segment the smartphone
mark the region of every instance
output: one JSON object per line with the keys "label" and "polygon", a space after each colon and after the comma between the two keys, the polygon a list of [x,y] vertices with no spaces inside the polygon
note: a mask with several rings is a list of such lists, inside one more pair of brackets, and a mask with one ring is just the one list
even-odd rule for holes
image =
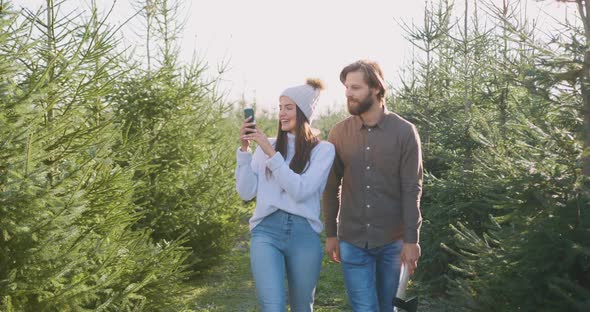
{"label": "smartphone", "polygon": [[[247,119],[250,117],[252,117],[252,119],[248,122],[255,123],[255,119],[254,112],[253,108],[245,108],[244,111],[244,118]],[[252,126],[253,129],[256,126]]]}

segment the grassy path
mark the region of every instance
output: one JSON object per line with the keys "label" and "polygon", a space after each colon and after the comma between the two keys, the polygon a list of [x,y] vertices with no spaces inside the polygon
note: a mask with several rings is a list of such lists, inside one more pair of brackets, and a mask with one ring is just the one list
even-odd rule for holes
{"label": "grassy path", "polygon": [[[258,311],[254,285],[251,277],[248,254],[247,250],[238,250],[227,256],[222,264],[197,282],[193,282],[190,286],[195,288],[193,300],[188,306],[193,310],[201,312],[245,312]],[[324,258],[320,279],[315,298],[315,311],[350,311],[347,306],[346,297],[339,266],[330,262]]]}
{"label": "grassy path", "polygon": [[[226,257],[223,262],[200,280],[192,283],[188,286],[194,288],[193,295],[187,305],[192,311],[205,312],[249,312],[258,311],[255,291],[250,271],[248,254],[247,250],[236,250]],[[351,311],[348,307],[346,294],[339,265],[329,261],[327,257],[324,257],[320,279],[316,291],[314,310],[318,312]],[[431,300],[425,300],[424,296],[421,296],[421,305],[418,311],[425,312],[431,312],[446,311],[441,307],[436,307]]]}

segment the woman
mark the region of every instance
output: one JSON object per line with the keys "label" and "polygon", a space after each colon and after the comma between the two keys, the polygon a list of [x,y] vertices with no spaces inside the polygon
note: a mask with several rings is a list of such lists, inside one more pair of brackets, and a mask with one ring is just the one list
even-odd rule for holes
{"label": "woman", "polygon": [[[245,200],[257,199],[255,211],[249,222],[251,233],[250,260],[259,302],[263,312],[286,311],[285,274],[287,278],[290,308],[292,312],[313,311],[314,292],[320,271],[322,258],[322,247],[319,235],[323,227],[320,219],[320,201],[335,154],[334,146],[330,143],[322,141],[312,132],[311,125],[314,109],[317,103],[320,91],[323,87],[320,80],[307,79],[306,84],[286,89],[279,98],[279,122],[277,139],[269,139],[252,124],[249,117],[242,125],[240,134],[241,145],[237,153],[236,188],[241,198]],[[252,156],[249,149],[250,141],[256,142],[258,146]]]}

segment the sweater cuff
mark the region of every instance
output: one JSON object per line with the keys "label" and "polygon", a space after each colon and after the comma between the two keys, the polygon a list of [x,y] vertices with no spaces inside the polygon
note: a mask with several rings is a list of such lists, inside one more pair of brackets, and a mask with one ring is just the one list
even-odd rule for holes
{"label": "sweater cuff", "polygon": [[252,157],[252,155],[249,150],[245,152],[240,151],[240,147],[238,147],[237,152],[237,165],[246,165],[250,163],[251,163]]}
{"label": "sweater cuff", "polygon": [[285,162],[280,152],[276,152],[275,155],[267,160],[266,163],[267,167],[273,172],[282,166]]}

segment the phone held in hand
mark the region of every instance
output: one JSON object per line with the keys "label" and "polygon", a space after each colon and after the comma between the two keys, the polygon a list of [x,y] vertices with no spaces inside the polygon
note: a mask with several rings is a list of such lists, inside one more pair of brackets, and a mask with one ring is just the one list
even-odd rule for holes
{"label": "phone held in hand", "polygon": [[[245,108],[244,111],[244,116],[245,120],[251,117],[250,123],[255,123],[255,119],[254,112],[253,108]],[[253,129],[256,126],[252,126]]]}

